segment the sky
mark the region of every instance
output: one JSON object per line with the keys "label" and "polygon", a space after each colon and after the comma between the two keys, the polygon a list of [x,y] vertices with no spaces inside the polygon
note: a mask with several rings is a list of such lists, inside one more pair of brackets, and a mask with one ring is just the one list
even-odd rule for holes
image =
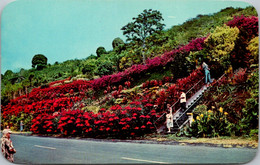
{"label": "sky", "polygon": [[200,14],[210,14],[218,12],[227,7],[240,7],[244,8],[251,5],[249,3],[240,1],[206,0],[19,0],[8,4],[2,11],[1,20],[1,73],[4,74],[6,70],[10,70],[17,72],[22,68],[27,69],[31,69],[31,61],[34,55],[39,54],[45,55],[48,59],[48,63],[53,64],[57,61],[60,62],[73,59],[83,59],[92,54],[96,55],[96,50],[99,46],[103,46],[107,51],[112,49],[112,40],[119,37],[125,41],[122,30],[119,30],[145,9],[160,10],[164,19],[165,29],[168,29],[175,25],[181,24],[189,19],[194,18]]}

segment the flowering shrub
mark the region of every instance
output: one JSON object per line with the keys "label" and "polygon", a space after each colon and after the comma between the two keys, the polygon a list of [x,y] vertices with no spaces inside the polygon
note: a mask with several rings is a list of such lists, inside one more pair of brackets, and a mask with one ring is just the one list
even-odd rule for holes
{"label": "flowering shrub", "polygon": [[60,133],[65,136],[83,135],[89,137],[107,137],[109,136],[125,138],[125,137],[138,136],[154,131],[155,127],[153,126],[153,122],[156,118],[156,114],[154,109],[152,109],[152,105],[147,104],[144,108],[140,108],[140,102],[134,102],[129,106],[124,107],[118,106],[112,106],[110,110],[102,109],[100,111],[97,115],[92,112],[85,112],[81,110],[72,110],[64,111],[57,115],[40,114],[33,120],[33,124],[31,130],[34,133],[43,134]]}
{"label": "flowering shrub", "polygon": [[247,48],[248,44],[249,41],[255,37],[256,37],[259,35],[258,28],[258,17],[253,17],[255,16],[249,17],[244,17],[243,15],[241,16],[234,17],[234,19],[228,22],[227,25],[231,27],[235,27],[239,29],[240,33],[239,31],[238,41],[237,39],[234,51],[235,50],[236,51],[232,52],[231,57],[232,57],[231,62],[235,69],[239,68],[240,67],[247,67],[250,60],[250,53]]}
{"label": "flowering shrub", "polygon": [[258,17],[253,16],[251,17],[246,17],[242,15],[243,16],[235,16],[234,19],[228,22],[227,25],[231,27],[237,27],[240,31],[241,34],[240,34],[244,40],[251,39],[257,36],[258,36]]}
{"label": "flowering shrub", "polygon": [[220,107],[217,111],[209,110],[205,112],[200,114],[201,115],[194,116],[194,118],[191,125],[192,126],[187,129],[187,134],[188,136],[199,137],[211,137],[226,136],[230,136],[232,132],[232,130],[234,126],[228,119],[228,113],[224,111],[222,107]]}
{"label": "flowering shrub", "polygon": [[226,25],[225,26],[216,28],[213,33],[211,33],[205,41],[206,47],[208,48],[210,55],[211,61],[215,61],[219,63],[220,65],[226,69],[228,68],[228,67],[231,63],[231,57],[230,55],[232,51],[234,51],[236,41],[238,38],[239,33],[239,29],[236,27],[230,27]]}
{"label": "flowering shrub", "polygon": [[[172,104],[176,102],[178,100],[180,91],[183,90],[187,92],[187,91],[199,81],[203,78],[204,74],[201,67],[192,72],[189,76],[181,79],[178,79],[175,84],[172,84],[166,87],[166,89],[164,90],[159,91],[156,95],[152,90],[151,92],[147,89],[152,86],[150,84],[151,81],[143,83],[142,87],[143,87],[144,90],[143,101],[146,101],[152,104],[154,104],[158,106],[156,111],[159,112],[165,111],[164,107],[164,103],[166,102]],[[198,86],[197,86],[187,95],[187,99],[188,99],[196,92],[201,88],[201,85]],[[171,78],[165,78],[167,79],[171,82],[172,81]],[[179,107],[179,106],[178,104],[175,109],[176,111]]]}
{"label": "flowering shrub", "polygon": [[197,51],[203,49],[205,37],[201,38],[199,38],[191,41],[190,43],[175,50],[168,52],[167,52],[160,56],[158,56],[152,59],[148,59],[146,62],[146,65],[142,65],[140,64],[131,66],[131,67],[122,72],[117,73],[112,75],[107,75],[93,81],[92,86],[95,90],[97,90],[113,84],[119,84],[131,79],[136,79],[140,77],[144,74],[150,71],[166,66],[166,65],[174,60],[174,56],[178,53],[193,51]]}
{"label": "flowering shrub", "polygon": [[[90,81],[79,80],[64,84],[65,80],[56,81],[44,87],[34,88],[29,94],[18,97],[5,106],[1,106],[3,120],[8,121],[12,115],[19,117],[23,113],[31,114],[33,116],[31,130],[33,133],[46,134],[60,133],[66,136],[70,135],[99,136],[118,136],[116,137],[139,136],[154,131],[153,121],[158,117],[157,110],[153,109],[155,103],[162,107],[164,101],[168,98],[173,102],[173,97],[168,95],[177,92],[167,90],[154,97],[154,94],[149,93],[143,97],[139,95],[133,98],[133,102],[129,106],[121,107],[119,106],[113,107],[109,110],[103,109],[97,114],[90,112],[85,112],[81,110],[84,106],[84,100],[88,98],[96,98],[91,91],[93,90],[106,89],[105,93],[111,93],[116,98],[120,96],[122,90],[130,87],[132,81],[149,71],[152,71],[165,66],[172,62],[175,54],[180,52],[200,50],[203,46],[205,38],[194,40],[189,44],[172,51],[164,54],[153,59],[148,59],[146,65],[135,65],[124,71],[113,75],[109,75]],[[176,90],[183,88],[188,89],[189,85],[182,85],[190,80],[190,84],[194,83],[202,75],[200,70],[196,70],[190,75],[188,79],[185,78],[176,84]],[[150,81],[148,86],[161,86],[165,83],[173,81],[173,77],[166,77],[161,81],[154,80]]]}
{"label": "flowering shrub", "polygon": [[35,133],[44,134],[49,134],[58,133],[58,129],[57,128],[54,124],[55,115],[51,115],[44,113],[42,113],[37,116],[37,117],[32,120],[32,124],[33,123],[30,130]]}

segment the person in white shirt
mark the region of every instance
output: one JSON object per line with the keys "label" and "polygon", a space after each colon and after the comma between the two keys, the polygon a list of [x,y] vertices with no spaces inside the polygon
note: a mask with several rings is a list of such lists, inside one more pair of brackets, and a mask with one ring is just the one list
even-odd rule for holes
{"label": "person in white shirt", "polygon": [[186,95],[184,91],[185,90],[181,90],[180,100],[181,108],[182,112],[185,112],[186,108]]}
{"label": "person in white shirt", "polygon": [[171,132],[171,128],[173,127],[173,121],[172,108],[170,104],[167,104],[167,108],[166,121],[166,125],[168,129],[168,132]]}

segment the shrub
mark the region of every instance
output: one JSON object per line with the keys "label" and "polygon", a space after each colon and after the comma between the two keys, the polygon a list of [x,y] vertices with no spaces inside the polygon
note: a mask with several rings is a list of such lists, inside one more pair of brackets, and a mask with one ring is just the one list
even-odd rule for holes
{"label": "shrub", "polygon": [[234,17],[234,19],[228,22],[227,25],[231,27],[237,27],[239,30],[240,31],[238,41],[237,39],[234,51],[235,50],[236,51],[232,52],[232,64],[234,68],[235,69],[236,69],[240,67],[247,67],[248,64],[250,60],[250,53],[247,48],[248,44],[249,41],[253,38],[257,36],[258,36],[258,18],[253,16],[254,17],[244,17],[243,15],[241,16]]}
{"label": "shrub", "polygon": [[200,114],[206,113],[207,109],[207,105],[201,104],[203,105],[200,105],[196,106],[196,107],[193,112],[194,114],[194,116],[198,116]]}
{"label": "shrub", "polygon": [[102,76],[104,75],[108,75],[112,74],[113,70],[113,66],[111,62],[109,61],[104,61],[100,63],[97,67],[95,73],[98,75]]}
{"label": "shrub", "polygon": [[228,68],[231,63],[231,53],[234,49],[237,38],[238,40],[239,29],[236,27],[232,28],[227,26],[227,25],[222,26],[224,27],[217,27],[213,33],[209,35],[209,37],[205,40],[206,46],[209,52],[208,52],[210,56],[210,60],[215,61],[219,63],[226,69]]}
{"label": "shrub", "polygon": [[249,43],[247,49],[251,54],[251,58],[250,63],[253,64],[258,64],[259,60],[259,37],[256,37],[252,39]]}
{"label": "shrub", "polygon": [[224,111],[222,107],[221,107],[216,111],[209,110],[198,115],[193,121],[191,125],[192,126],[187,129],[187,134],[188,136],[199,137],[212,137],[225,136],[229,136],[232,134],[232,130],[234,126],[233,124],[229,122],[228,117],[228,113]]}
{"label": "shrub", "polygon": [[240,34],[243,40],[246,40],[251,39],[257,36],[258,36],[258,17],[253,16],[251,17],[246,17],[242,15],[243,16],[235,16],[234,19],[228,22],[227,25],[231,27],[236,27],[240,30]]}
{"label": "shrub", "polygon": [[233,82],[235,85],[242,84],[246,83],[247,77],[247,72],[246,74],[247,69],[240,68],[239,70],[234,76],[232,80],[233,80]]}

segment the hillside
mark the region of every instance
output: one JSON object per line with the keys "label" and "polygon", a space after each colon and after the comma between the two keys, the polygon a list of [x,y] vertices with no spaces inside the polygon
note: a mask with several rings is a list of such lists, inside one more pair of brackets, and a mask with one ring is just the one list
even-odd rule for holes
{"label": "hillside", "polygon": [[[196,83],[203,78],[204,74],[200,66],[203,61],[207,61],[211,69],[212,76],[217,79],[225,72],[225,77],[219,82],[214,82],[209,92],[205,94],[203,99],[194,112],[198,118],[191,127],[181,131],[179,135],[213,137],[221,135],[252,136],[257,136],[258,125],[254,123],[258,122],[258,18],[254,9],[250,7],[245,9],[238,9],[228,8],[210,16],[199,16],[180,25],[151,36],[148,40],[150,45],[146,52],[149,58],[146,60],[146,64],[142,64],[138,46],[132,43],[125,44],[123,49],[118,50],[118,48],[101,55],[99,58],[93,57],[82,60],[72,60],[59,64],[50,65],[42,70],[22,70],[18,73],[7,72],[2,77],[1,105],[2,113],[1,127],[11,125],[13,130],[18,130],[20,121],[25,122],[25,130],[38,134],[59,134],[63,136],[105,137],[125,138],[142,136],[156,131],[154,123],[165,110],[165,103],[174,104],[178,99],[180,90],[187,91]],[[218,128],[226,127],[226,129],[214,129],[204,128],[205,125],[209,125],[208,118],[201,119],[209,115],[213,114],[210,120],[210,126]],[[104,71],[103,68],[107,68],[112,61],[114,65],[110,71]],[[220,118],[224,119],[222,125],[215,124]],[[97,64],[95,69],[92,64]],[[255,118],[251,119],[252,113]]]}
{"label": "hillside", "polygon": [[[98,58],[94,54],[85,59],[79,59],[69,60],[61,63],[57,62],[54,64],[48,64],[48,66],[42,70],[37,70],[33,68],[29,70],[21,69],[18,73],[8,70],[4,73],[1,74],[1,101],[3,105],[10,100],[27,93],[34,88],[55,81],[65,79],[69,77],[74,77],[92,79],[107,73],[111,74],[112,72],[116,73],[124,70],[135,64],[141,64],[140,45],[132,43],[124,43],[124,46],[106,52]],[[147,58],[154,58],[155,56],[159,56],[167,51],[170,51],[177,48],[181,45],[186,45],[193,39],[205,37],[213,31],[217,26],[222,25],[232,19],[235,15],[253,16],[251,15],[258,16],[256,11],[252,6],[245,9],[240,9],[228,8],[211,15],[199,15],[195,18],[187,21],[181,25],[176,26],[158,33],[156,33],[146,40],[148,49],[146,52]],[[159,73],[152,74],[150,79],[158,79],[162,78]],[[170,67],[169,71],[164,72],[164,76],[171,76],[171,69],[175,69]],[[192,67],[194,70],[194,63],[190,63],[188,67]],[[188,68],[190,73],[193,70]]]}

